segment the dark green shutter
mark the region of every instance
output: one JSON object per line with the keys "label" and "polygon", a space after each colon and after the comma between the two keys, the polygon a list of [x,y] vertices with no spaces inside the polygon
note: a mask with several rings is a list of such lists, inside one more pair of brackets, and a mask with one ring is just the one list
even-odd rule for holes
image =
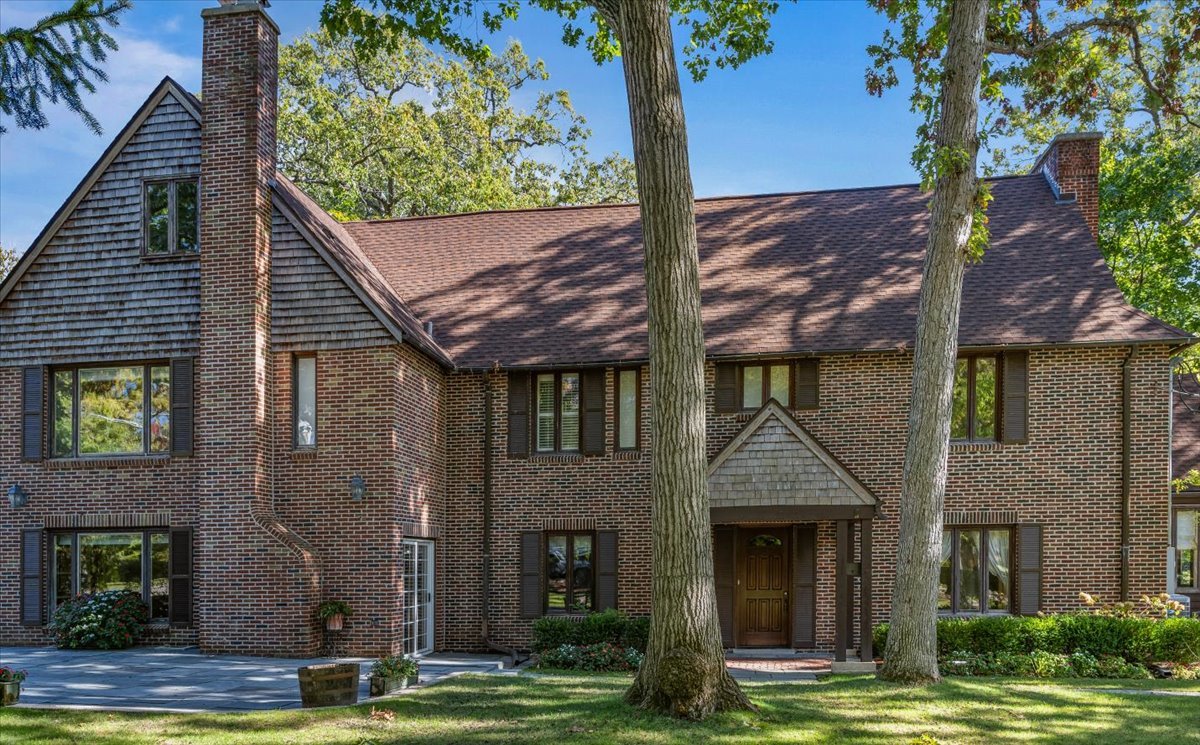
{"label": "dark green shutter", "polygon": [[192,358],[177,358],[171,360],[170,366],[171,382],[170,388],[171,426],[171,453],[174,457],[192,455],[194,448],[194,374]]}
{"label": "dark green shutter", "polygon": [[1023,442],[1027,440],[1028,392],[1028,353],[1023,351],[1013,351],[1004,353],[1002,375],[1003,397],[1001,406],[1002,416],[1001,431],[1003,442]]}
{"label": "dark green shutter", "polygon": [[597,369],[587,369],[581,372],[581,451],[588,455],[603,455],[605,451],[606,380],[606,371],[602,368]]}
{"label": "dark green shutter", "polygon": [[1017,612],[1022,615],[1035,615],[1041,610],[1042,602],[1041,584],[1042,576],[1042,531],[1040,525],[1020,525],[1019,529],[1018,544],[1018,584]]}
{"label": "dark green shutter", "polygon": [[508,455],[516,457],[524,457],[528,455],[529,449],[529,399],[530,375],[526,372],[509,372],[508,377]]}
{"label": "dark green shutter", "polygon": [[716,368],[716,376],[714,396],[715,411],[719,413],[735,413],[740,410],[738,398],[737,383],[738,364],[734,363],[717,363]]}
{"label": "dark green shutter", "polygon": [[542,567],[544,558],[542,551],[542,533],[537,531],[526,531],[521,534],[520,559],[520,597],[521,617],[527,619],[538,618],[543,615],[542,582]]}
{"label": "dark green shutter", "polygon": [[717,607],[723,645],[728,648],[735,646],[734,633],[734,620],[736,584],[735,547],[737,531],[733,526],[718,526],[713,529],[714,551],[714,573]]}
{"label": "dark green shutter", "polygon": [[819,359],[804,359],[798,361],[795,369],[796,389],[794,397],[796,409],[817,409],[819,405]]}
{"label": "dark green shutter", "polygon": [[618,533],[614,531],[598,531],[596,535],[596,603],[595,610],[600,611],[618,608]]}
{"label": "dark green shutter", "polygon": [[193,536],[191,528],[171,528],[169,535],[169,608],[168,612],[170,624],[177,627],[188,627],[192,626],[193,600],[193,579],[192,574],[193,552]]}
{"label": "dark green shutter", "polygon": [[816,527],[809,525],[796,526],[794,534],[796,543],[794,560],[792,612],[793,622],[793,644],[795,648],[808,649],[815,649],[816,554]]}
{"label": "dark green shutter", "polygon": [[45,369],[41,366],[23,367],[22,385],[22,459],[26,461],[42,461],[45,438],[44,427],[44,403]]}
{"label": "dark green shutter", "polygon": [[22,626],[40,626],[43,621],[43,581],[44,531],[40,529],[21,530],[20,577],[20,615]]}

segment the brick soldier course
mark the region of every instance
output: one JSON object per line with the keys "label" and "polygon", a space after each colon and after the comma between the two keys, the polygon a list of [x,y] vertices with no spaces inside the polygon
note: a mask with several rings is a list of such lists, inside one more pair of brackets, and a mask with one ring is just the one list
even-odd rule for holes
{"label": "brick soldier course", "polygon": [[[165,535],[167,569],[144,554],[141,586],[148,595],[167,592],[169,612],[148,631],[152,640],[216,651],[307,657],[331,642],[350,654],[528,648],[534,620],[559,609],[554,591],[571,582],[585,608],[646,614],[650,606],[650,391],[637,209],[631,205],[532,210],[338,224],[275,169],[276,27],[257,0],[231,0],[205,11],[202,97],[165,79],[0,287],[0,483],[28,497],[25,505],[0,504],[0,644],[48,643],[45,625],[63,588],[79,589],[84,570],[71,564],[80,535]],[[871,653],[866,626],[888,617],[926,208],[915,185],[697,201],[709,394],[707,426],[719,606],[727,645],[787,647],[846,655]],[[1003,574],[995,600],[1011,613],[1070,610],[1083,590],[1107,601],[1170,589],[1171,359],[1193,339],[1125,304],[1095,245],[1100,135],[1085,132],[1055,139],[1030,175],[994,180],[989,254],[966,274],[960,349],[997,367],[994,388],[978,383],[994,426],[951,446],[945,518],[948,529],[988,528],[1010,538],[986,560]],[[57,373],[134,363],[170,367],[170,449],[131,455],[63,454],[52,392]],[[199,183],[198,252],[148,256],[148,183]],[[298,359],[316,358],[316,446],[297,438]],[[349,602],[355,611],[336,638],[324,631],[315,609],[330,598]],[[634,440],[622,440],[622,383],[635,371]],[[552,536],[578,536],[571,570]],[[554,407],[539,399],[539,375],[554,374]]]}

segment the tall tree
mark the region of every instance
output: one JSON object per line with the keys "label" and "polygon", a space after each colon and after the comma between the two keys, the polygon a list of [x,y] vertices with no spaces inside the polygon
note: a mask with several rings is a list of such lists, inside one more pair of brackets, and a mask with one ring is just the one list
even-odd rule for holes
{"label": "tall tree", "polygon": [[[548,205],[635,201],[636,189],[632,162],[616,153],[599,162],[590,159],[585,145],[590,134],[565,90],[537,90],[532,106],[520,111],[512,98],[549,79],[544,63],[529,59],[518,42],[510,41],[504,51],[481,61],[460,61],[437,54],[415,38],[400,36],[368,51],[344,37],[336,41],[325,31],[302,36],[280,51],[279,167],[329,211],[342,219],[370,219]],[[543,156],[557,150],[561,165]]]}
{"label": "tall tree", "polygon": [[[63,103],[80,117],[95,134],[102,133],[99,123],[83,104],[81,92],[93,93],[97,82],[106,82],[108,77],[100,65],[107,60],[107,52],[117,50],[117,44],[106,28],[116,28],[121,14],[131,6],[131,0],[75,0],[69,8],[46,16],[29,28],[11,27],[0,33],[0,113],[13,117],[19,129],[43,129],[50,122],[43,109],[45,103]],[[8,130],[1,124],[0,135]]]}
{"label": "tall tree", "polygon": [[[899,82],[893,65],[900,59],[911,64],[914,80],[913,107],[925,115],[912,156],[926,186],[935,190],[923,278],[914,361],[913,389],[902,491],[897,573],[883,678],[920,683],[938,680],[936,653],[936,594],[951,413],[952,374],[956,355],[963,262],[982,259],[987,244],[986,207],[989,200],[988,188],[975,177],[978,145],[1006,127],[1005,112],[1012,113],[1009,91],[1021,91],[1027,111],[1069,112],[1095,93],[1100,68],[1095,59],[1119,54],[1126,45],[1136,45],[1146,12],[1125,0],[1097,1],[1085,7],[1075,0],[1061,0],[1049,11],[1029,0],[990,0],[990,8],[980,0],[871,0],[900,30],[886,30],[881,44],[870,47],[875,66],[867,71],[867,90],[878,95]],[[1175,49],[1150,83],[1168,106],[1175,111],[1179,65],[1174,63]],[[950,204],[959,210],[968,185],[974,184],[973,208],[965,215],[956,211],[953,218],[939,217],[939,206]],[[965,132],[947,126],[950,119],[976,127],[967,140],[945,139],[950,132],[965,138]],[[1186,18],[1195,16],[1194,6],[1180,2]],[[970,28],[958,26],[967,11],[973,16]],[[989,108],[979,118],[980,96]],[[956,54],[966,44],[970,54]]]}
{"label": "tall tree", "polygon": [[[710,66],[735,66],[772,49],[767,34],[778,3],[767,0],[638,0],[530,0],[525,4],[555,12],[565,18],[563,38],[570,45],[585,43],[598,62],[620,55],[624,70],[632,131],[643,236],[653,402],[652,433],[652,619],[647,655],[626,698],[637,705],[687,718],[702,718],[715,711],[752,707],[725,667],[716,608],[705,455],[704,348],[700,308],[698,252],[686,130],[672,28],[672,16],[689,31],[684,63],[695,79],[702,79]],[[381,43],[387,30],[413,34],[467,55],[487,53],[480,40],[462,34],[457,19],[473,17],[478,6],[485,8],[476,19],[493,32],[521,11],[519,0],[489,6],[466,0],[358,0],[327,0],[322,22],[336,34],[352,34],[368,46]],[[578,23],[582,15],[590,17],[591,33]]]}

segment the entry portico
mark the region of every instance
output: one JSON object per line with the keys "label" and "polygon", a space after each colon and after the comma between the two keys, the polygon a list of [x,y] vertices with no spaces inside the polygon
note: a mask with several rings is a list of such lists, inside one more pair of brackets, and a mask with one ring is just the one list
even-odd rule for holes
{"label": "entry portico", "polygon": [[[870,633],[860,633],[856,644],[854,629],[869,630],[872,624],[871,526],[879,502],[873,493],[841,463],[780,404],[772,399],[749,418],[745,425],[713,459],[708,468],[711,520],[714,532],[714,567],[723,641],[727,647],[787,647],[818,650],[818,616],[827,617],[832,602],[834,658],[845,661],[848,650],[859,649],[863,661],[874,657]],[[827,578],[818,577],[819,555],[833,548],[833,594],[829,597]]]}

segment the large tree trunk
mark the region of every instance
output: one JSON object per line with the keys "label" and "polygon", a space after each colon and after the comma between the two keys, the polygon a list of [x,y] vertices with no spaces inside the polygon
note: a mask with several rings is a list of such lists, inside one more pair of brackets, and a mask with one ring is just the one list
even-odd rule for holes
{"label": "large tree trunk", "polygon": [[896,580],[893,591],[891,620],[881,677],[891,680],[918,683],[937,682],[936,605],[955,366],[963,277],[978,188],[976,169],[978,146],[978,98],[988,0],[954,0],[941,88],[941,107],[936,146],[939,153],[957,153],[961,157],[947,158],[936,180],[921,290],[915,348],[911,404],[900,507],[901,516]]}
{"label": "large tree trunk", "polygon": [[626,698],[633,704],[687,718],[700,719],[715,711],[752,708],[750,703],[726,669],[716,606],[706,473],[704,345],[701,318],[698,252],[685,123],[667,0],[597,3],[616,27],[621,45],[631,120],[643,232],[653,408],[652,427],[652,618],[647,655]]}

